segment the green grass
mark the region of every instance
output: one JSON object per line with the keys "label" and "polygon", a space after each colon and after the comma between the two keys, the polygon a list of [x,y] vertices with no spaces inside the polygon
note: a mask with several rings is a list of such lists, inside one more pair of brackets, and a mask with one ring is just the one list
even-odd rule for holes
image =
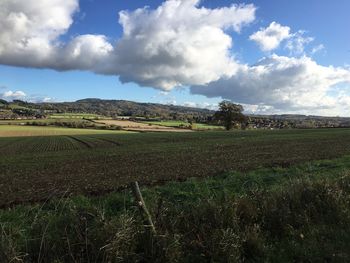
{"label": "green grass", "polygon": [[86,119],[72,118],[47,118],[43,119],[34,119],[12,120],[0,120],[0,125],[20,125],[39,126],[43,127],[48,126],[62,127],[69,128],[74,128],[95,129],[107,129],[106,125],[91,121]]}
{"label": "green grass", "polygon": [[0,120],[0,124],[13,125],[32,123],[44,123],[51,124],[57,122],[88,122],[88,121],[81,119],[63,118],[47,118],[43,119],[26,119],[18,120],[20,119],[12,120]]}
{"label": "green grass", "polygon": [[[146,123],[163,126],[170,127],[190,127],[191,125],[190,123],[182,121],[148,121],[144,123]],[[222,130],[225,128],[222,126],[211,125],[200,123],[193,123],[192,126],[193,129],[198,130]]]}
{"label": "green grass", "polygon": [[107,117],[100,115],[96,114],[80,113],[55,113],[53,114],[49,114],[49,118],[58,119],[64,118],[67,119],[84,119],[82,118],[89,119],[98,119],[103,118],[101,119],[106,119]]}
{"label": "green grass", "polygon": [[29,108],[15,104],[10,104],[7,106],[11,109],[20,109],[31,110]]}
{"label": "green grass", "polygon": [[9,262],[15,259],[27,262],[204,262],[350,262],[350,155],[333,160],[314,161],[285,168],[265,168],[247,172],[231,172],[204,179],[192,178],[184,182],[171,182],[162,186],[150,187],[143,187],[142,191],[156,227],[157,235],[153,236],[144,230],[143,223],[128,189],[96,197],[78,196],[58,199],[39,204],[15,207],[0,211],[0,226],[2,235],[0,242],[0,262]]}
{"label": "green grass", "polygon": [[213,125],[198,123],[194,123],[193,125],[194,129],[201,130],[223,130],[226,129],[222,126]]}
{"label": "green grass", "polygon": [[[81,130],[85,135],[77,135],[78,129],[58,129],[54,128],[53,131],[66,131],[74,133],[69,135],[39,137],[22,137],[0,138],[0,161],[0,206],[6,206],[26,202],[41,201],[54,196],[60,196],[67,192],[73,195],[81,194],[92,195],[101,194],[119,189],[134,180],[138,180],[143,184],[158,184],[173,180],[184,180],[190,177],[211,177],[230,171],[244,171],[253,170],[264,167],[288,166],[312,160],[336,158],[350,153],[350,129],[295,130],[275,131],[254,131],[218,132],[214,131],[186,133],[124,133],[112,131],[86,130]],[[28,132],[34,134],[33,129]],[[40,132],[40,128],[34,130]],[[25,129],[28,127],[17,127]]]}
{"label": "green grass", "polygon": [[50,127],[42,127],[26,126],[28,125],[23,126],[17,125],[0,125],[0,137],[6,137],[29,136],[44,136],[71,135],[94,134],[116,134],[129,133],[126,131],[113,131],[107,130],[85,129],[72,128]]}

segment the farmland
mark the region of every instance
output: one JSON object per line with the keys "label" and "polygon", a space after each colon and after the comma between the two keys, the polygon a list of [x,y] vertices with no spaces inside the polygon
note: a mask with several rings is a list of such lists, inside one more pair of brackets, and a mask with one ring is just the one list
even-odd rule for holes
{"label": "farmland", "polygon": [[252,170],[262,167],[286,166],[310,160],[328,159],[350,154],[350,129],[337,129],[269,131],[211,132],[176,133],[123,133],[112,131],[81,130],[84,134],[78,134],[79,130],[75,128],[69,135],[37,137],[16,137],[0,138],[0,148],[1,152],[0,161],[0,206],[7,206],[18,203],[44,200],[56,196],[61,196],[63,193],[97,195],[119,189],[134,180],[139,180],[143,184],[154,184],[163,183],[170,180],[184,180],[190,177],[205,177],[217,175],[231,170],[242,171]]}
{"label": "farmland", "polygon": [[[0,129],[15,129],[32,136],[0,137],[0,227],[2,235],[0,241],[0,262],[11,262],[205,262],[209,259],[214,262],[307,262],[310,258],[319,262],[348,262],[350,258],[349,250],[350,236],[349,182],[350,160],[350,129],[277,130],[243,131],[211,131],[180,133],[139,133],[46,127],[10,126],[2,125]],[[145,199],[155,223],[157,235],[151,236],[143,227],[144,223],[135,205],[127,185],[136,179],[140,182]]]}
{"label": "farmland", "polygon": [[96,114],[80,113],[55,113],[53,114],[48,114],[48,117],[54,119],[84,119],[82,118],[89,119],[94,119],[105,118],[107,117]]}
{"label": "farmland", "polygon": [[161,186],[142,188],[144,196],[154,220],[158,234],[151,237],[143,227],[143,222],[136,208],[132,197],[127,189],[103,195],[90,197],[82,196],[69,197],[68,193],[62,198],[35,204],[0,210],[0,225],[1,229],[0,262],[173,262],[311,262],[349,262],[350,224],[350,209],[349,205],[350,189],[350,157],[346,156],[338,159],[308,162],[284,168],[279,167],[263,168],[247,172],[229,172],[213,177],[201,179],[192,178],[184,182],[171,182]]}
{"label": "farmland", "polygon": [[95,121],[95,123],[109,125],[115,125],[120,127],[124,129],[124,130],[135,131],[146,131],[173,132],[187,132],[191,130],[180,129],[171,126],[158,125],[157,121],[153,123],[149,122],[140,122],[125,120],[98,120],[100,121]]}
{"label": "farmland", "polygon": [[87,129],[83,129],[52,127],[41,127],[29,126],[7,125],[0,125],[0,137],[11,137],[34,136],[45,136],[66,135],[70,135],[93,134],[106,134],[127,133],[127,131],[115,131],[103,130]]}
{"label": "farmland", "polygon": [[[0,125],[22,125],[37,126],[52,126],[67,125],[71,125],[75,124],[77,126],[81,125],[82,126],[90,126],[94,125],[92,121],[86,119],[78,118],[47,118],[45,119],[27,119],[7,120],[0,120]],[[96,126],[99,124],[94,124]],[[101,124],[100,126],[105,126]]]}
{"label": "farmland", "polygon": [[183,121],[147,121],[143,123],[145,123],[153,125],[156,125],[168,127],[192,127],[192,129],[197,130],[224,130],[224,127],[222,126],[205,124],[203,123],[193,123],[191,126],[191,123]]}

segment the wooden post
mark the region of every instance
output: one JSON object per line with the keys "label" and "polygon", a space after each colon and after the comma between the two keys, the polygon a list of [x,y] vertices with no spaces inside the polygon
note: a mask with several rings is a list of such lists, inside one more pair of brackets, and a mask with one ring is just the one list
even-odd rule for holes
{"label": "wooden post", "polygon": [[156,230],[154,225],[150,214],[147,208],[141,193],[138,182],[136,181],[130,184],[130,185],[135,199],[138,207],[139,207],[140,211],[144,218],[145,224],[146,224],[145,227],[150,228],[152,233],[155,234],[156,234]]}

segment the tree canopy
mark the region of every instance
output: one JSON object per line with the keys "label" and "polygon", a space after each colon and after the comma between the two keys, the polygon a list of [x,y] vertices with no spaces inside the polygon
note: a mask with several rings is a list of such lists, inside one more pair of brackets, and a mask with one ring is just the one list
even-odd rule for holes
{"label": "tree canopy", "polygon": [[246,119],[245,115],[241,112],[243,112],[243,106],[238,104],[235,104],[229,101],[225,100],[219,103],[219,109],[214,115],[215,120],[216,120],[221,123],[225,126],[226,130],[229,130],[233,128],[235,124],[239,123],[239,124],[243,123]]}

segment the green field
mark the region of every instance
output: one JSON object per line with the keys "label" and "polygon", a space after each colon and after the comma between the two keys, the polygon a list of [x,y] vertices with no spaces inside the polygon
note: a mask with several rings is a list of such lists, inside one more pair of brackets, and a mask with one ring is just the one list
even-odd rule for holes
{"label": "green field", "polygon": [[100,115],[96,114],[82,113],[52,113],[54,114],[49,114],[48,117],[54,119],[63,119],[61,118],[68,119],[84,119],[82,118],[89,119],[98,119],[103,118],[101,119],[106,119],[107,117]]}
{"label": "green field", "polygon": [[[130,191],[126,189],[101,196],[101,192],[96,192],[97,197],[88,197],[84,196],[70,197],[67,192],[64,198],[27,206],[21,206],[0,210],[0,227],[1,231],[0,254],[0,262],[63,262],[235,262],[349,262],[350,258],[350,176],[350,156],[333,160],[315,161],[286,168],[270,168],[260,169],[249,172],[232,172],[204,179],[190,179],[185,182],[172,182],[162,186],[143,188],[142,190],[155,224],[157,234],[152,236],[144,229],[142,218],[134,204]],[[86,177],[81,174],[81,182]]]}
{"label": "green field", "polygon": [[[190,123],[182,121],[148,121],[144,123],[146,123],[155,125],[159,125],[169,127],[190,127],[191,125]],[[200,123],[193,123],[192,125],[192,129],[197,130],[222,130],[225,128],[222,126],[212,125]]]}
{"label": "green field", "polygon": [[47,118],[43,119],[26,119],[6,120],[0,120],[0,125],[4,124],[5,125],[16,125],[27,124],[29,125],[33,123],[44,124],[53,124],[57,122],[67,122],[84,123],[88,123],[91,121],[81,119],[67,118]]}
{"label": "green field", "polygon": [[[94,130],[84,129],[85,134],[72,134],[52,136],[0,137],[0,216],[0,262],[232,262],[322,262],[350,262],[350,129],[279,130],[273,131],[213,131],[186,133],[122,133],[116,132],[98,133]],[[140,182],[145,199],[156,226],[157,234],[152,236],[147,230],[127,186],[136,179]],[[52,131],[48,128],[15,126],[15,128],[39,128],[48,135]],[[36,136],[38,129],[27,131]],[[65,129],[75,133],[79,129]]]}
{"label": "green field", "polygon": [[67,135],[71,135],[94,134],[110,134],[129,133],[126,131],[113,131],[107,130],[85,129],[72,128],[54,127],[41,127],[22,125],[24,126],[18,125],[0,125],[0,137],[10,137],[33,136],[48,136]]}
{"label": "green field", "polygon": [[[134,180],[138,180],[146,184],[153,184],[173,180],[183,180],[189,177],[205,177],[217,175],[227,171],[242,171],[251,170],[261,167],[281,166],[283,167],[310,160],[335,158],[350,153],[350,129],[295,130],[287,131],[200,132],[180,134],[174,133],[161,134],[157,133],[149,133],[123,134],[119,132],[90,130],[66,129],[55,128],[46,130],[34,127],[23,127],[24,131],[29,128],[28,134],[37,135],[41,133],[66,132],[70,134],[65,136],[23,137],[0,138],[0,149],[3,154],[0,157],[0,205],[4,206],[14,203],[42,200],[68,192],[74,194],[100,194],[118,189]],[[83,135],[77,135],[80,131]]]}

